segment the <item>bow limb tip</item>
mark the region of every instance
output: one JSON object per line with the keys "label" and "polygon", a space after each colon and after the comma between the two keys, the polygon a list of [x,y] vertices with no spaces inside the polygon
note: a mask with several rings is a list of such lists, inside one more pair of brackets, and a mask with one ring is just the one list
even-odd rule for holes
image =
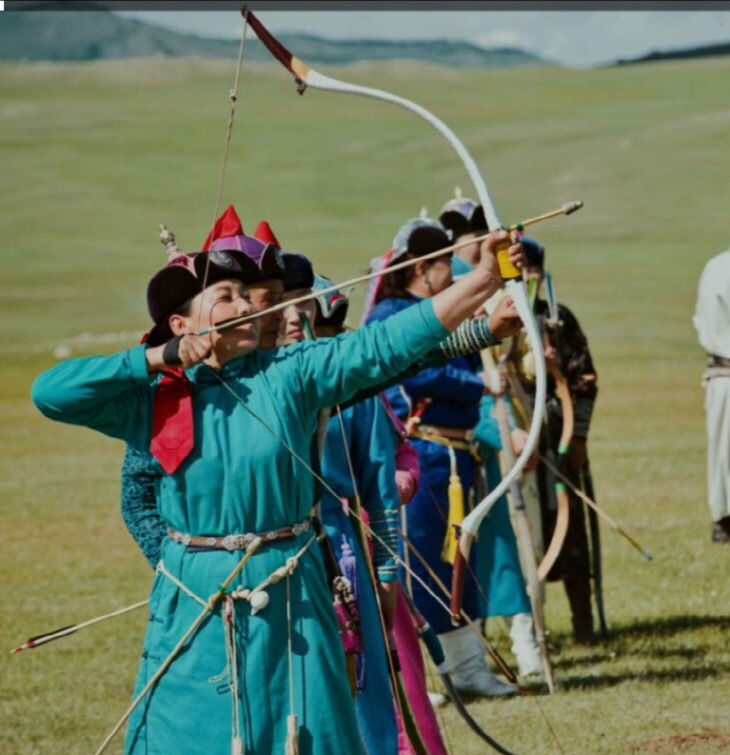
{"label": "bow limb tip", "polygon": [[464,585],[473,535],[466,531],[462,531],[455,557],[452,570],[452,576],[450,606],[451,622],[453,626],[458,627],[460,623],[462,608]]}
{"label": "bow limb tip", "polygon": [[306,64],[295,56],[277,39],[273,35],[250,10],[248,6],[243,6],[241,14],[254,31],[259,39],[269,51],[295,78],[299,87],[299,93],[302,94],[307,84],[307,79],[310,69]]}

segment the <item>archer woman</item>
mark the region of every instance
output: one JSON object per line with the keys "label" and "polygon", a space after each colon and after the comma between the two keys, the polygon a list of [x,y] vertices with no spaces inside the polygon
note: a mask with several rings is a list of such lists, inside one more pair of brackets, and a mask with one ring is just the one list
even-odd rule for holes
{"label": "archer woman", "polygon": [[[140,692],[156,674],[165,669],[131,714],[124,752],[223,755],[232,752],[281,752],[293,733],[302,754],[356,753],[362,750],[329,593],[320,556],[307,523],[313,497],[313,477],[307,459],[318,410],[348,399],[359,388],[376,384],[424,354],[502,285],[493,252],[504,234],[492,236],[478,269],[444,292],[394,317],[340,338],[299,344],[283,350],[257,351],[256,321],[235,321],[253,312],[245,285],[260,273],[242,253],[221,251],[178,257],[153,277],[146,292],[157,345],[142,344],[112,355],[67,360],[37,377],[31,398],[46,417],[85,426],[123,440],[139,450],[177,450],[174,460],[167,454],[159,491],[160,513],[169,529],[150,598],[150,618],[136,688]],[[239,566],[254,533],[263,544],[224,591],[220,589]],[[510,253],[521,264],[521,247],[514,242]],[[279,581],[254,591],[279,571]],[[293,715],[298,716],[298,727],[286,733]],[[165,396],[164,411],[159,411],[158,397]],[[175,647],[190,632],[184,647]]]}
{"label": "archer woman", "polygon": [[[487,379],[480,374],[473,359],[459,356],[441,367],[428,368],[386,391],[386,396],[396,412],[409,428],[411,440],[419,455],[421,474],[420,488],[406,509],[407,539],[428,564],[427,568],[418,560],[410,559],[410,567],[438,594],[438,580],[447,585],[451,584],[451,565],[443,556],[448,533],[450,478],[458,476],[464,501],[471,490],[476,461],[471,450],[471,432],[478,419],[479,401],[488,390]],[[458,690],[467,694],[498,696],[513,694],[517,688],[497,679],[488,668],[481,643],[468,626],[452,627],[448,613],[421,585],[406,579],[412,586],[413,598],[420,612],[439,635]],[[367,322],[386,321],[393,315],[454,290],[461,282],[452,284],[451,254],[420,261],[413,266],[388,274],[375,295],[375,304]],[[445,229],[438,221],[422,217],[409,220],[395,236],[390,262],[419,257],[450,244]],[[471,573],[465,581],[464,610],[475,620],[479,615],[478,589]]]}

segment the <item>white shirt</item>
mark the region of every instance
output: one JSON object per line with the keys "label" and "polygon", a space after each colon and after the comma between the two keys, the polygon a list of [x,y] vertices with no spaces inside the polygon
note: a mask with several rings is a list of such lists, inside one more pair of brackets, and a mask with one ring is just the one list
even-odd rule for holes
{"label": "white shirt", "polygon": [[703,348],[710,354],[730,359],[730,249],[709,260],[703,271],[699,282],[696,307],[693,323],[698,335],[698,339]]}

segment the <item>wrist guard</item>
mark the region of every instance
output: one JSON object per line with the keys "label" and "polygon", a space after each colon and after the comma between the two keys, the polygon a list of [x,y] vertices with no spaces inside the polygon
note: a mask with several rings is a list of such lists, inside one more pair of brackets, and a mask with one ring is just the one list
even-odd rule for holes
{"label": "wrist guard", "polygon": [[493,336],[489,329],[487,317],[472,318],[464,322],[449,336],[440,342],[438,348],[447,359],[467,355],[478,352],[487,347],[497,345],[502,342]]}
{"label": "wrist guard", "polygon": [[181,334],[170,339],[165,345],[162,354],[162,358],[165,364],[169,366],[182,366],[182,361],[179,355],[179,349],[180,343],[183,337]]}

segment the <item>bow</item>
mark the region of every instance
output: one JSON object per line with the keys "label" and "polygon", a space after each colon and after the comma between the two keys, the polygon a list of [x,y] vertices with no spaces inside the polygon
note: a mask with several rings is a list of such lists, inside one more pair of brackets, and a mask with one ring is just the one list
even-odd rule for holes
{"label": "bow", "polygon": [[[561,552],[568,530],[570,510],[567,488],[560,478],[556,478],[555,489],[557,504],[557,517],[552,539],[538,568],[538,577],[540,581],[544,581]],[[562,413],[562,430],[559,445],[557,462],[556,466],[560,469],[564,469],[573,432],[574,417],[572,400],[566,379],[557,364],[551,363],[549,367],[550,374],[555,383],[556,394],[560,401]]]}
{"label": "bow", "polygon": [[[451,614],[453,622],[458,625],[464,578],[472,544],[481,523],[491,507],[518,476],[530,456],[539,436],[546,390],[546,376],[540,336],[519,271],[510,264],[507,248],[498,252],[500,271],[524,325],[536,356],[536,409],[523,452],[501,483],[482,500],[462,522],[460,530],[459,546],[456,556],[453,573]],[[475,187],[478,199],[484,210],[488,225],[492,231],[502,228],[503,224],[485,181],[473,159],[464,145],[446,124],[421,105],[383,90],[353,84],[329,77],[319,73],[291,54],[261,23],[245,6],[242,13],[247,22],[276,59],[294,76],[301,94],[308,87],[328,91],[354,94],[384,101],[403,108],[419,116],[433,126],[457,152]]]}
{"label": "bow", "polygon": [[[509,488],[515,516],[515,530],[522,557],[526,585],[531,607],[536,637],[548,688],[551,694],[555,692],[554,675],[547,642],[543,600],[538,571],[537,557],[532,537],[524,498],[519,480],[513,480]],[[504,395],[495,396],[495,416],[498,424],[502,450],[507,468],[513,467],[515,461],[509,425],[507,400]],[[495,360],[490,350],[487,349],[481,352],[483,363],[486,369],[495,368]]]}
{"label": "bow", "polygon": [[[556,465],[561,471],[565,472],[567,457],[574,429],[574,413],[572,399],[567,381],[557,362],[552,360],[548,368],[555,385],[555,392],[561,406],[562,420],[561,436],[559,441]],[[555,479],[555,492],[557,504],[557,516],[552,539],[538,568],[538,578],[544,581],[561,552],[568,530],[570,514],[570,504],[567,488],[560,478]],[[559,332],[560,324],[558,306],[551,274],[547,270],[545,275],[548,315],[545,324],[553,330],[556,346],[559,350]],[[543,336],[548,339],[547,328]]]}
{"label": "bow", "polygon": [[443,648],[437,634],[417,609],[410,594],[404,590],[403,594],[414,622],[415,627],[421,641],[426,648],[443,684],[447,694],[461,717],[472,731],[495,750],[503,755],[514,755],[514,753],[506,748],[491,737],[479,724],[469,712],[459,692],[455,687],[448,671]]}

